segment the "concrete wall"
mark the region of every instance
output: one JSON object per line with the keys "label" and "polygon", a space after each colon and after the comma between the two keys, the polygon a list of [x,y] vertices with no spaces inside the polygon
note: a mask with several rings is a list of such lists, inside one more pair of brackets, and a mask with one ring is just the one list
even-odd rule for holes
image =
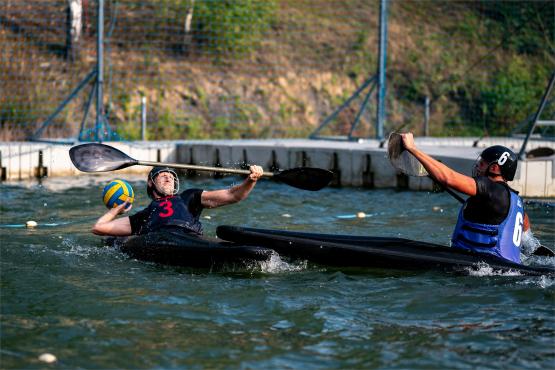
{"label": "concrete wall", "polygon": [[[397,173],[390,164],[385,149],[379,148],[377,144],[349,143],[320,142],[311,141],[309,146],[299,141],[294,145],[277,145],[273,143],[215,141],[199,143],[177,143],[177,158],[182,163],[213,166],[238,167],[245,163],[262,165],[266,169],[276,168],[283,169],[305,166],[325,168],[334,172],[336,176],[332,185],[339,186],[362,186],[372,188],[400,187],[417,190],[432,190],[433,182],[427,177],[407,177]],[[527,197],[555,197],[554,177],[555,157],[520,161],[515,180],[510,185]],[[454,148],[450,146],[431,146],[429,142],[422,146],[425,151],[433,152],[433,156],[458,172],[470,175],[476,158],[482,149],[470,147]]]}
{"label": "concrete wall", "polygon": [[[76,176],[84,173],[75,168],[70,159],[69,154],[70,145],[21,142],[0,143],[1,176],[6,180],[23,180],[47,176]],[[160,160],[166,162],[175,162],[176,156],[176,143],[166,142],[157,144],[147,143],[135,143],[107,142],[107,144],[117,148],[134,158],[143,160],[154,161]],[[150,168],[142,166],[133,166],[117,172],[124,173],[137,173],[148,172]],[[39,165],[42,157],[42,166]]]}
{"label": "concrete wall", "polygon": [[[398,187],[419,190],[431,190],[434,184],[426,177],[407,177],[396,172],[389,162],[386,151],[377,140],[365,140],[357,142],[340,142],[294,139],[290,140],[244,140],[149,142],[120,142],[106,143],[121,150],[133,158],[140,160],[240,168],[244,163],[261,165],[266,170],[285,169],[304,166],[325,168],[335,172],[333,186],[362,186],[372,188]],[[23,180],[43,176],[75,176],[83,173],[73,166],[68,155],[69,145],[20,142],[0,143],[2,175],[4,180]],[[470,175],[473,163],[484,147],[494,144],[516,147],[517,139],[503,139],[501,143],[491,139],[480,141],[478,147],[473,147],[475,139],[423,138],[416,141],[423,150],[457,171]],[[519,162],[517,174],[511,186],[527,197],[555,197],[555,156],[545,158],[531,159]],[[151,168],[142,166],[133,166],[117,172],[126,173],[146,173]],[[531,142],[530,149],[541,146],[555,147],[553,142]],[[197,175],[211,176],[214,174],[205,172]]]}

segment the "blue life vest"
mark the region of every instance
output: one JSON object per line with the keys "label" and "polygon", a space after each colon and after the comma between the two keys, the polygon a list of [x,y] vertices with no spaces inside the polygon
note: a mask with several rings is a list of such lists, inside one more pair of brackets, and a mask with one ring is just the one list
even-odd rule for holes
{"label": "blue life vest", "polygon": [[192,215],[185,200],[180,196],[173,196],[169,197],[158,199],[151,202],[147,209],[149,216],[146,221],[146,225],[142,226],[141,233],[144,233],[154,231],[162,227],[174,226],[185,229],[189,232],[199,235],[203,235],[203,228],[198,216]]}
{"label": "blue life vest", "polygon": [[522,241],[524,216],[524,212],[522,200],[515,192],[509,189],[510,195],[510,206],[508,214],[504,220],[498,225],[494,225],[475,223],[469,221],[465,219],[463,213],[465,206],[461,208],[456,226],[452,236],[452,246],[458,248],[469,250],[481,253],[491,254],[511,261],[516,263],[520,263],[520,248]]}

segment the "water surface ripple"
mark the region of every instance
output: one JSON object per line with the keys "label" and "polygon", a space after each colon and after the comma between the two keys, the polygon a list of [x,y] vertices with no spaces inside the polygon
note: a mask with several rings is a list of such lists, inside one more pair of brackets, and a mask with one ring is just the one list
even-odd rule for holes
{"label": "water surface ripple", "polygon": [[[0,368],[45,368],[37,357],[45,352],[56,355],[58,368],[213,368],[246,369],[257,368],[348,369],[355,368],[420,369],[458,369],[555,368],[555,279],[547,277],[502,276],[484,271],[467,276],[428,272],[423,273],[377,270],[339,270],[300,262],[288,263],[275,255],[270,263],[243,270],[210,271],[160,266],[129,259],[117,251],[105,247],[89,231],[94,219],[104,212],[100,197],[103,184],[116,175],[74,179],[48,179],[42,183],[1,183],[0,255],[1,321]],[[459,205],[446,194],[398,192],[392,190],[330,189],[308,193],[270,182],[261,182],[250,197],[240,204],[203,212],[206,235],[214,235],[217,224],[230,224],[317,232],[402,237],[447,245]],[[553,210],[551,205],[529,204],[527,208],[535,231],[545,245],[555,245]],[[212,189],[230,186],[238,178],[184,180],[186,186]],[[128,177],[138,196],[134,211],[148,204],[142,178]],[[32,230],[4,225],[17,225],[32,219],[45,226]],[[341,219],[335,217],[363,211],[367,218]]]}

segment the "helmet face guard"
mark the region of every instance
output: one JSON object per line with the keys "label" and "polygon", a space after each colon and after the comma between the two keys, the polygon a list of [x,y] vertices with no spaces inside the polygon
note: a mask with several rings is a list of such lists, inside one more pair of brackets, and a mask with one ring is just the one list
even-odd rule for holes
{"label": "helmet face guard", "polygon": [[[147,192],[150,198],[154,199],[154,192],[156,192],[159,196],[163,197],[177,194],[179,191],[179,179],[176,172],[168,167],[154,167],[150,172],[148,176],[147,187]],[[167,194],[161,189],[156,185],[155,180],[158,175],[164,172],[168,172],[173,176],[174,182],[174,189],[171,194]]]}
{"label": "helmet face guard", "polygon": [[[472,170],[472,177],[485,176],[498,176],[502,174],[498,173],[495,173],[490,171],[491,166],[497,162],[490,163],[484,159],[480,154],[475,161]],[[481,164],[483,163],[487,164],[487,168],[486,168],[482,170],[480,168],[485,166]]]}
{"label": "helmet face guard", "polygon": [[479,176],[479,170],[480,164],[482,160],[482,157],[479,155],[475,161],[472,168],[472,177],[475,178]]}

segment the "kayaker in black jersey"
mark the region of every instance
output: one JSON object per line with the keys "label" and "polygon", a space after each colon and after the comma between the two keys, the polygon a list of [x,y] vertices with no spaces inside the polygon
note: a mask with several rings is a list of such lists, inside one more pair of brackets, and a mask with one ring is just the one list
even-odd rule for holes
{"label": "kayaker in black jersey", "polygon": [[426,154],[416,147],[412,133],[403,133],[402,138],[404,147],[418,159],[433,179],[445,187],[452,189],[470,196],[463,205],[459,213],[457,224],[453,233],[451,243],[453,247],[494,255],[517,263],[521,262],[520,254],[523,244],[538,242],[531,236],[529,221],[523,207],[523,201],[515,190],[506,183],[513,180],[517,169],[517,155],[511,150],[503,146],[497,145],[485,149],[475,162],[472,177],[467,176],[457,172]]}
{"label": "kayaker in black jersey", "polygon": [[155,167],[150,171],[147,181],[147,192],[152,201],[148,207],[131,216],[116,218],[120,214],[127,212],[132,208],[127,202],[110,210],[97,220],[92,229],[93,234],[109,236],[121,236],[138,235],[165,228],[180,229],[189,234],[201,236],[203,232],[199,218],[203,208],[215,208],[230,204],[236,203],[246,198],[255,185],[257,181],[262,175],[263,171],[260,166],[253,165],[247,178],[240,184],[226,189],[207,191],[200,189],[188,189],[179,194],[179,180],[177,174],[168,167]]}

